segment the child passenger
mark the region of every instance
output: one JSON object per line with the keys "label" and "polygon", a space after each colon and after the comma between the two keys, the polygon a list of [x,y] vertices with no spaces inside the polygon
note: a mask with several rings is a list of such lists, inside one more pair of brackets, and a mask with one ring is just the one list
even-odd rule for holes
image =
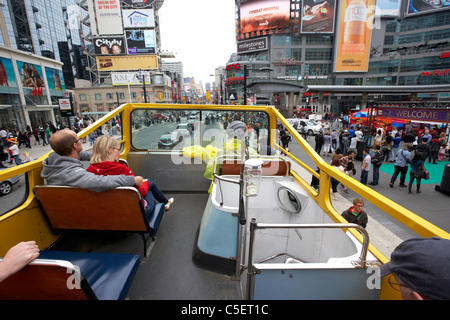
{"label": "child passenger", "polygon": [[[96,139],[94,143],[92,155],[90,161],[91,165],[86,170],[89,172],[99,175],[134,175],[132,171],[124,164],[119,163],[120,153],[120,145],[118,141],[111,137],[103,135]],[[167,199],[152,180],[147,179],[138,187],[136,187],[143,200],[146,211],[152,212],[155,206],[155,199],[159,202],[165,204],[165,211],[170,210],[170,205],[174,202],[174,198]]]}

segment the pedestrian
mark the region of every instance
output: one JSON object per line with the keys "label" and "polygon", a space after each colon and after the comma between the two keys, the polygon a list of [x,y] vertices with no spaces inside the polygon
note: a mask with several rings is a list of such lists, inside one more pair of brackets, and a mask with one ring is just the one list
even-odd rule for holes
{"label": "pedestrian", "polygon": [[34,144],[36,147],[36,143],[38,145],[40,145],[39,133],[38,128],[39,127],[35,127],[33,130],[33,134],[35,138],[35,144]]}
{"label": "pedestrian", "polygon": [[[331,200],[338,200],[337,197],[337,186],[338,186],[340,182],[334,178],[332,177],[331,176],[330,183],[331,183],[333,199]],[[331,162],[331,166],[342,172],[344,172],[344,169],[341,163],[341,160],[337,158],[336,158]]]}
{"label": "pedestrian", "polygon": [[46,135],[44,130],[40,127],[39,130],[40,137],[42,140],[43,141],[42,146],[48,145],[49,144],[47,138],[46,140]]}
{"label": "pedestrian", "polygon": [[405,184],[406,174],[408,170],[408,165],[410,161],[413,148],[412,144],[407,144],[409,145],[403,147],[407,149],[402,149],[397,152],[394,168],[394,173],[391,178],[390,183],[390,187],[393,188],[394,186],[395,181],[399,173],[400,173],[400,180],[399,187],[403,187],[403,188],[407,187]]}
{"label": "pedestrian", "polygon": [[10,143],[9,149],[11,157],[11,159],[13,159],[16,164],[17,165],[21,165],[22,163],[20,159],[20,154],[19,149],[17,145],[17,141],[16,138],[10,138],[9,140],[8,138],[9,145]]}
{"label": "pedestrian", "polygon": [[368,222],[368,218],[367,213],[362,210],[364,205],[364,203],[363,199],[359,198],[355,198],[353,201],[353,206],[346,210],[341,214],[342,217],[350,223],[354,223],[366,228]]}
{"label": "pedestrian", "polygon": [[338,145],[338,133],[336,129],[333,129],[331,135],[331,146],[333,151],[337,149]]}
{"label": "pedestrian", "polygon": [[382,142],[381,146],[381,150],[383,153],[383,161],[389,161],[391,157],[391,154],[393,146],[393,138],[391,135],[387,135],[383,141]]}
{"label": "pedestrian", "polygon": [[378,185],[379,179],[379,169],[381,166],[384,158],[384,154],[383,153],[380,149],[380,145],[376,145],[374,153],[372,157],[373,175],[373,180],[369,184],[374,186]]}
{"label": "pedestrian", "polygon": [[397,132],[394,137],[393,142],[392,150],[389,161],[394,162],[395,162],[396,155],[398,151],[401,141],[402,140],[399,133]]}
{"label": "pedestrian", "polygon": [[417,193],[421,193],[420,188],[421,180],[424,175],[425,168],[424,167],[424,162],[423,155],[419,152],[414,155],[414,156],[410,163],[411,168],[410,173],[410,179],[408,189],[408,193],[411,194],[412,192],[412,186],[415,179],[416,179],[416,191]]}
{"label": "pedestrian", "polygon": [[316,134],[315,139],[315,151],[320,155],[321,150],[324,143],[324,138],[322,129],[320,129],[318,134]]}
{"label": "pedestrian", "polygon": [[431,153],[429,160],[430,164],[431,162],[431,160],[433,160],[432,164],[437,164],[437,162],[439,151],[441,145],[440,140],[436,137],[434,138],[433,138],[430,145]]}
{"label": "pedestrian", "polygon": [[381,145],[383,138],[383,137],[381,129],[378,129],[376,134],[374,138],[374,145],[377,146],[381,146]]}
{"label": "pedestrian", "polygon": [[365,185],[366,185],[368,180],[368,176],[370,171],[371,160],[370,151],[369,147],[365,147],[363,151],[363,156],[364,156],[363,160],[361,164],[361,175],[360,182]]}
{"label": "pedestrian", "polygon": [[282,145],[283,149],[285,149],[288,153],[289,151],[289,142],[291,141],[291,137],[288,131],[287,130],[283,130],[281,131],[280,132],[280,138]]}
{"label": "pedestrian", "polygon": [[450,270],[449,266],[450,256],[450,240],[435,237],[431,238],[418,238],[408,239],[395,248],[391,255],[391,260],[387,263],[381,266],[380,271],[381,277],[389,276],[388,282],[395,290],[399,291],[404,300],[450,300]]}

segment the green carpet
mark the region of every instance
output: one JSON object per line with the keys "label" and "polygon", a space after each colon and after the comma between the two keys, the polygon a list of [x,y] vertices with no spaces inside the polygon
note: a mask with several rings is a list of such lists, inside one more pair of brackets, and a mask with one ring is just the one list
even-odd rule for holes
{"label": "green carpet", "polygon": [[[422,179],[420,184],[440,184],[442,179],[444,168],[446,164],[450,164],[450,161],[437,161],[437,164],[433,164],[425,161],[425,169],[429,172],[430,178],[429,180]],[[389,175],[393,175],[394,171],[394,163],[385,163],[380,166],[380,171],[385,173]],[[410,166],[406,176],[406,183],[409,183],[409,177],[410,179],[409,170],[411,169]],[[400,177],[400,173],[397,179],[397,181]],[[414,180],[414,184],[416,183]]]}

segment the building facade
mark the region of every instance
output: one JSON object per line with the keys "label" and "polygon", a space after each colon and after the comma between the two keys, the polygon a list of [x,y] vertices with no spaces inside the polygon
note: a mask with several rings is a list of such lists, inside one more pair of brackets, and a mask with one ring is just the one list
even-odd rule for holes
{"label": "building facade", "polygon": [[[398,1],[377,1],[376,5],[371,1],[332,1],[286,0],[270,1],[249,0],[236,2],[237,55],[228,61],[225,81],[228,92],[236,91],[242,104],[244,82],[243,65],[255,71],[247,73],[248,102],[274,104],[288,117],[299,111],[324,113],[330,111],[336,114],[364,106],[366,101],[418,99],[447,100],[448,93],[431,93],[425,90],[411,94],[406,88],[404,94],[362,93],[312,92],[307,89],[311,86],[411,86],[428,86],[450,84],[449,64],[450,34],[450,6],[444,4],[433,7],[412,0]],[[359,6],[365,17],[352,17],[351,9]],[[274,70],[263,74],[257,70],[265,67]]]}

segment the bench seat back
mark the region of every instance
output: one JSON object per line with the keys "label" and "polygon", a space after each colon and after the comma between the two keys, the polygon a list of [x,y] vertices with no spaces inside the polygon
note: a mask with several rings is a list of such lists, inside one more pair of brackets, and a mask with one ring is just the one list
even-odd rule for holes
{"label": "bench seat back", "polygon": [[47,217],[49,222],[54,230],[104,230],[138,232],[146,232],[150,231],[148,221],[146,217],[142,201],[138,191],[132,187],[121,187],[100,192],[96,192],[79,188],[64,186],[40,185],[34,187],[33,191],[42,209]]}
{"label": "bench seat back", "polygon": [[140,259],[139,255],[123,254],[70,252],[66,251],[41,251],[39,258],[0,283],[0,299],[17,300],[85,300],[89,299],[112,300],[121,300],[125,298],[140,264]]}

